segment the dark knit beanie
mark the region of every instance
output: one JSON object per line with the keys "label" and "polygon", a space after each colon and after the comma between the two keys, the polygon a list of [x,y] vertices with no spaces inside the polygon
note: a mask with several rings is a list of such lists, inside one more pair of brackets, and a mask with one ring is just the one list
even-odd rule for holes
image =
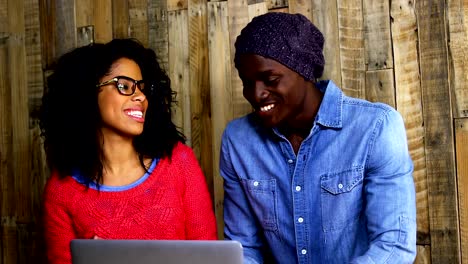
{"label": "dark knit beanie", "polygon": [[235,43],[235,56],[234,60],[236,68],[239,69],[239,57],[243,54],[255,54],[275,60],[301,75],[306,79],[312,81],[322,76],[325,63],[323,53],[324,38],[321,32],[304,16],[300,14],[292,14],[275,12],[271,12],[256,17],[242,30]]}

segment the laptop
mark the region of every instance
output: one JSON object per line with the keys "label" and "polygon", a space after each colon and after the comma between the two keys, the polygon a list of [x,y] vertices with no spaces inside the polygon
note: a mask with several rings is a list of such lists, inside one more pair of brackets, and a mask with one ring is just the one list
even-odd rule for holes
{"label": "laptop", "polygon": [[243,264],[243,253],[242,246],[238,241],[222,240],[122,240],[81,239],[80,239],[73,239],[70,244],[73,264],[167,264],[183,264],[187,263],[194,264]]}

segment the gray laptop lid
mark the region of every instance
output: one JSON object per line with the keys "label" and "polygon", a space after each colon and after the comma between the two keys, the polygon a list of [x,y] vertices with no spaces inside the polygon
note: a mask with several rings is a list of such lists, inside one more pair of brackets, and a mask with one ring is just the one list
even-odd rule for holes
{"label": "gray laptop lid", "polygon": [[206,241],[194,240],[116,240],[74,239],[70,244],[73,264],[157,264],[161,263],[168,264],[183,264],[187,263],[194,264],[243,264],[243,253],[241,244],[237,241],[219,240]]}

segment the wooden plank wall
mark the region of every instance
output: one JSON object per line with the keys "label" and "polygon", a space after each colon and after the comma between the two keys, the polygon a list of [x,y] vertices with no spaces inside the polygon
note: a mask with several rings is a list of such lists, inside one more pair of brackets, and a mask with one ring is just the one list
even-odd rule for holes
{"label": "wooden plank wall", "polygon": [[37,113],[44,87],[44,77],[49,74],[49,66],[56,57],[75,47],[93,42],[107,42],[113,38],[134,37],[156,51],[163,66],[171,77],[173,88],[179,93],[173,119],[186,135],[200,162],[211,190],[221,239],[223,200],[222,180],[218,173],[220,138],[227,121],[251,111],[242,94],[242,85],[233,64],[234,42],[241,29],[255,16],[267,12],[301,13],[310,18],[325,35],[326,68],[323,78],[333,80],[349,95],[387,103],[395,107],[402,115],[405,121],[410,152],[415,166],[414,177],[417,193],[418,255],[415,263],[468,263],[468,44],[468,0],[327,0],[98,0],[0,0],[0,224],[0,263],[44,263],[40,218],[42,189],[49,173],[42,148]]}

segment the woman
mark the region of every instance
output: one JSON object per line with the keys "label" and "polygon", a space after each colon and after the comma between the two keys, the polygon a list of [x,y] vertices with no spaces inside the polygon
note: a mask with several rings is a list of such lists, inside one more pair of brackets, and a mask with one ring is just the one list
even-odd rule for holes
{"label": "woman", "polygon": [[45,187],[44,200],[45,235],[47,247],[47,255],[50,263],[71,263],[69,243],[74,238],[127,239],[216,239],[216,225],[210,197],[203,174],[191,149],[183,144],[184,138],[171,121],[171,107],[173,96],[168,77],[159,66],[155,53],[135,40],[120,39],[104,44],[92,44],[78,48],[62,56],[56,63],[54,72],[48,79],[48,89],[44,95],[41,116],[41,125],[47,158],[52,174]]}

